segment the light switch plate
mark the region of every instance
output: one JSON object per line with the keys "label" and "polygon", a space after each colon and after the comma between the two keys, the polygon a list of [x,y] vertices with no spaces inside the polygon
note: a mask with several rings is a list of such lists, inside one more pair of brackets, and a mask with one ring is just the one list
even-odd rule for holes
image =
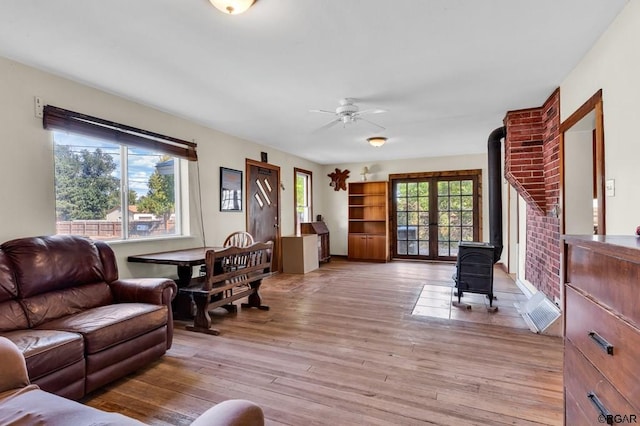
{"label": "light switch plate", "polygon": [[42,118],[43,116],[43,103],[40,97],[36,96],[34,98],[34,113],[36,118]]}
{"label": "light switch plate", "polygon": [[608,179],[610,180],[606,180],[605,184],[606,196],[611,197],[615,196],[615,180],[613,179]]}

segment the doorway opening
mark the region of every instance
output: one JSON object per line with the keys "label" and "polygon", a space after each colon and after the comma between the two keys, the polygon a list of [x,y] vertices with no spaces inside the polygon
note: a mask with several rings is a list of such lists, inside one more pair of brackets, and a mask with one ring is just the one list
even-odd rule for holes
{"label": "doorway opening", "polygon": [[604,139],[602,97],[601,89],[561,124],[560,129],[561,135],[562,179],[561,234],[606,234],[605,184]]}

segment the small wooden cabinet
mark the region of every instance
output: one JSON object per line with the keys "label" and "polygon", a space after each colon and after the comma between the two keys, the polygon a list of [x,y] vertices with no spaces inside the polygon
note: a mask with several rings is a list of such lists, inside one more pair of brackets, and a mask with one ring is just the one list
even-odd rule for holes
{"label": "small wooden cabinet", "polygon": [[349,183],[348,200],[348,258],[352,260],[364,260],[385,262],[389,260],[388,222],[388,181],[372,181],[370,182],[355,182]]}
{"label": "small wooden cabinet", "polygon": [[632,236],[589,236],[564,236],[564,253],[565,275],[564,283],[565,337],[564,379],[565,395],[565,425],[629,423],[623,417],[640,414],[640,363],[640,310],[638,306],[640,291],[640,247],[638,239]]}
{"label": "small wooden cabinet", "polygon": [[330,254],[330,236],[329,231],[325,223],[321,221],[314,222],[302,223],[300,224],[301,234],[318,234],[318,258],[319,262],[329,262],[331,257]]}

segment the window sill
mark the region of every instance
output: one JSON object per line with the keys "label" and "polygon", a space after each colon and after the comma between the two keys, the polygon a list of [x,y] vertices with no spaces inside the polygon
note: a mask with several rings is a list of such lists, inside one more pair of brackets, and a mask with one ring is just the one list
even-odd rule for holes
{"label": "window sill", "polygon": [[113,246],[124,245],[139,244],[143,244],[174,241],[189,240],[194,240],[198,239],[194,236],[186,235],[182,235],[178,236],[166,236],[151,238],[135,239],[121,240],[117,240],[105,241],[108,245]]}

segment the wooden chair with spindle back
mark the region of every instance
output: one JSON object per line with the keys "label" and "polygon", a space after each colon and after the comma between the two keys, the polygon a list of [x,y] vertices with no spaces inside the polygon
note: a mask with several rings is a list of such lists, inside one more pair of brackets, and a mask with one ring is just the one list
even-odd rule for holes
{"label": "wooden chair with spindle back", "polygon": [[232,246],[244,248],[254,244],[254,239],[250,233],[243,231],[236,231],[229,235],[225,240],[223,244],[224,247],[228,247]]}
{"label": "wooden chair with spindle back", "polygon": [[[244,248],[254,244],[254,239],[250,233],[243,231],[236,231],[227,236],[223,244],[223,247],[237,247]],[[204,264],[200,269],[200,276],[204,276],[206,273],[206,267]]]}
{"label": "wooden chair with spindle back", "polygon": [[[231,247],[245,248],[254,244],[254,240],[253,236],[249,233],[244,231],[236,231],[227,236],[223,244],[224,248]],[[230,298],[233,294],[233,287],[225,291],[225,297]],[[231,312],[235,312],[236,309],[234,305],[229,305],[224,308]],[[206,266],[203,266],[201,270],[201,275],[206,275]],[[238,258],[236,260],[239,262],[243,262],[247,260]]]}

